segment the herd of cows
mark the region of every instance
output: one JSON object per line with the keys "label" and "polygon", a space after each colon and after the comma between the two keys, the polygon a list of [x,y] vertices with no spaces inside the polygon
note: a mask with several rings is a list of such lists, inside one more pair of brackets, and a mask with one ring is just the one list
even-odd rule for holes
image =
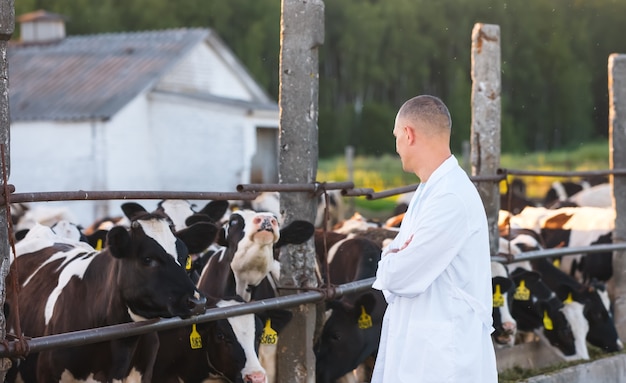
{"label": "herd of cows", "polygon": [[[321,201],[319,209],[334,221],[323,229],[323,220],[282,223],[277,212],[276,193],[248,205],[235,206],[227,201],[211,201],[200,209],[184,200],[162,200],[153,212],[134,202],[126,202],[119,217],[103,219],[84,229],[59,216],[40,220],[22,205],[12,205],[15,246],[7,279],[5,311],[8,334],[37,337],[155,318],[191,317],[213,307],[226,307],[277,296],[277,286],[280,276],[279,247],[314,240],[318,265],[319,285],[338,285],[375,276],[381,248],[396,235],[402,216],[401,208],[387,222],[374,222],[356,214],[344,220],[341,197],[334,193],[326,211]],[[565,193],[560,206],[541,207],[517,195],[526,204],[515,209],[503,202],[500,217],[500,254],[508,259],[507,263],[492,262],[494,345],[500,348],[538,339],[567,360],[589,359],[588,344],[610,353],[623,349],[612,319],[611,254],[576,255],[516,263],[515,256],[529,250],[610,242],[615,213],[610,206],[581,206]],[[13,360],[6,382],[138,381],[144,382],[220,382],[265,383],[276,382],[276,345],[282,329],[291,321],[291,311],[275,309],[175,329],[87,345],[44,351]],[[381,293],[372,289],[327,301],[324,318],[315,334],[316,382],[367,382],[377,350],[386,303]]]}

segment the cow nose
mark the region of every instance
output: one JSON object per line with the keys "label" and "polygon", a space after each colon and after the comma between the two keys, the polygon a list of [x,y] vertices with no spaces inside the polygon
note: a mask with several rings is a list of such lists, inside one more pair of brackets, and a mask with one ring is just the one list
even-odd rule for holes
{"label": "cow nose", "polygon": [[198,297],[193,296],[188,298],[188,306],[191,312],[191,315],[197,315],[202,314],[205,312],[206,304],[207,302],[206,297],[202,296]]}
{"label": "cow nose", "polygon": [[273,231],[273,229],[272,224],[270,219],[264,219],[261,224],[260,230]]}
{"label": "cow nose", "polygon": [[247,383],[266,383],[266,377],[264,373],[262,372],[254,372],[250,374],[248,374],[244,377],[244,381]]}
{"label": "cow nose", "polygon": [[502,324],[503,329],[506,334],[515,334],[516,330],[516,323],[512,322],[506,322]]}

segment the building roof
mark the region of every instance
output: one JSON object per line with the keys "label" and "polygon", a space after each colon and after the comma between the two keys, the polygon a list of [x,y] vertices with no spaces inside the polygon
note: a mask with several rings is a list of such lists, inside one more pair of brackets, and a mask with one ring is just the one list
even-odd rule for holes
{"label": "building roof", "polygon": [[139,94],[148,90],[189,51],[204,40],[231,63],[247,85],[254,97],[253,105],[271,105],[276,108],[276,104],[264,93],[230,51],[210,29],[172,29],[170,30],[77,36],[67,37],[59,42],[47,44],[10,44],[8,49],[10,114],[12,121],[39,120],[77,121],[88,120],[108,120]]}

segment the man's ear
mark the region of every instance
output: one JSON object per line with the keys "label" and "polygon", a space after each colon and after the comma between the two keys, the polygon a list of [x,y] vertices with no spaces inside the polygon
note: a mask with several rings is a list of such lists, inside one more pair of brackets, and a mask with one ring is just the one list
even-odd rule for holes
{"label": "man's ear", "polygon": [[415,141],[415,132],[413,128],[409,126],[404,126],[403,130],[403,134],[406,134],[408,144],[413,144]]}

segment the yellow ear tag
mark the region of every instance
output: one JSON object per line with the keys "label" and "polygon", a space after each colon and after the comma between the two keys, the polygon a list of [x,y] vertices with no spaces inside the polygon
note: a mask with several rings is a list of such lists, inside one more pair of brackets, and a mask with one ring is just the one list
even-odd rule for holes
{"label": "yellow ear tag", "polygon": [[100,251],[101,251],[103,246],[102,245],[102,239],[98,239],[96,245],[95,250]]}
{"label": "yellow ear tag", "polygon": [[265,324],[260,343],[263,344],[273,345],[277,343],[277,332],[271,328],[271,319],[267,319],[266,323]]}
{"label": "yellow ear tag", "polygon": [[548,315],[546,310],[544,310],[543,323],[545,329],[548,330],[553,330],[553,324],[551,319]]}
{"label": "yellow ear tag", "polygon": [[519,285],[516,289],[514,296],[514,300],[526,301],[530,300],[530,290],[527,290],[529,289],[525,287],[525,281],[521,280]]}
{"label": "yellow ear tag", "polygon": [[200,335],[197,331],[196,328],[196,324],[192,324],[192,330],[190,336],[190,344],[192,349],[198,349],[202,348],[202,340]]}
{"label": "yellow ear tag", "polygon": [[370,315],[366,313],[364,306],[361,306],[361,314],[358,320],[358,326],[360,329],[364,329],[371,328],[372,326],[372,319]]}
{"label": "yellow ear tag", "polygon": [[189,255],[187,258],[185,268],[186,270],[190,270],[192,266],[192,257]]}
{"label": "yellow ear tag", "polygon": [[573,298],[571,292],[569,292],[567,298],[562,302],[565,304],[569,304],[573,302]]}
{"label": "yellow ear tag", "polygon": [[501,293],[501,286],[498,284],[496,284],[495,289],[495,291],[493,295],[493,307],[500,307],[504,306],[504,298],[502,294]]}
{"label": "yellow ear tag", "polygon": [[560,260],[558,259],[554,259],[553,261],[553,265],[558,268],[560,268]]}

